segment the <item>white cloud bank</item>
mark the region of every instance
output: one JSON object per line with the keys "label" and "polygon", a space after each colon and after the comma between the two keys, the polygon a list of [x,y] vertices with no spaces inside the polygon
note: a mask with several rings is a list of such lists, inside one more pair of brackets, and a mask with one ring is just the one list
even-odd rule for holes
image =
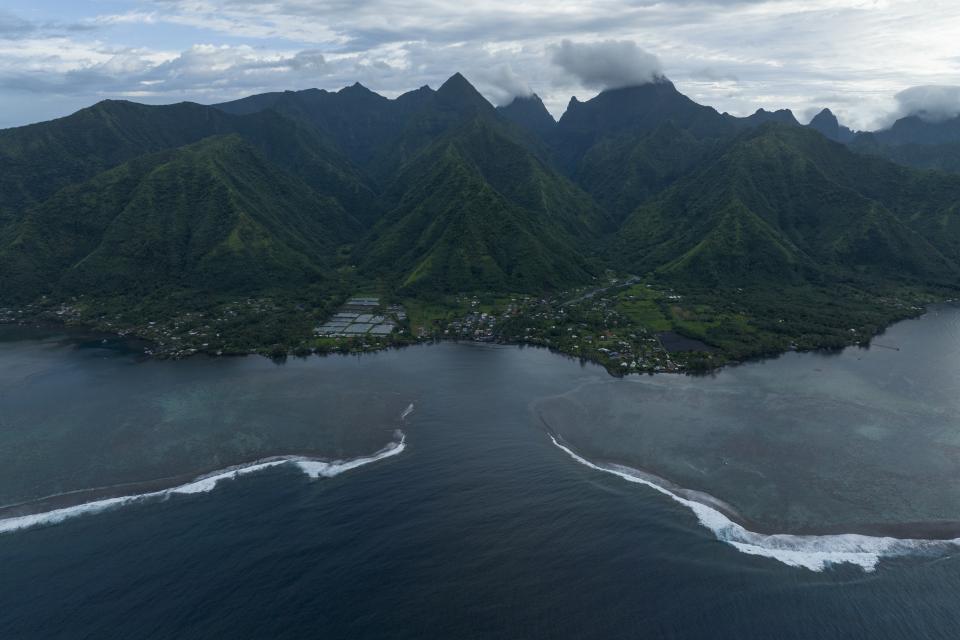
{"label": "white cloud bank", "polygon": [[531,96],[533,92],[529,85],[520,75],[515,72],[510,64],[502,64],[489,71],[482,70],[470,79],[477,84],[479,90],[485,94],[494,104],[501,105],[509,104],[514,98]]}
{"label": "white cloud bank", "polygon": [[552,49],[551,61],[586,88],[605,90],[650,83],[663,76],[662,66],[657,56],[641,49],[635,42],[627,40],[606,40],[597,42],[577,43],[564,39],[560,44]]}
{"label": "white cloud bank", "polygon": [[957,117],[960,113],[960,86],[929,85],[912,87],[897,93],[895,97],[898,107],[894,113],[894,117],[900,117],[914,115],[931,122],[938,122]]}
{"label": "white cloud bank", "polygon": [[582,99],[601,89],[646,81],[663,72],[692,99],[741,116],[760,108],[790,108],[800,114],[830,107],[845,124],[871,129],[905,108],[894,96],[904,88],[959,84],[960,64],[955,43],[960,27],[960,3],[925,0],[495,0],[477,4],[454,0],[351,0],[272,0],[114,0],[108,3],[33,2],[10,0],[0,14],[0,127],[64,114],[105,97],[128,97],[151,102],[186,100],[214,102],[257,92],[314,87],[337,89],[357,81],[390,97],[428,83],[435,87],[459,70],[497,104],[534,90],[557,117],[574,92]]}

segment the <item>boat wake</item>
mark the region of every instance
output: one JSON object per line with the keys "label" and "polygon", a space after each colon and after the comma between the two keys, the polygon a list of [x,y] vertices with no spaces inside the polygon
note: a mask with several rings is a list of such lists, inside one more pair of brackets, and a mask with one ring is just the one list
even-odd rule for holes
{"label": "boat wake", "polygon": [[187,483],[166,489],[139,494],[107,498],[39,513],[0,519],[0,534],[12,532],[39,526],[56,524],[71,518],[102,512],[106,510],[141,502],[166,499],[174,495],[206,493],[212,491],[221,482],[282,465],[294,465],[311,478],[330,478],[359,467],[400,454],[405,448],[405,434],[399,432],[399,441],[392,442],[372,455],[348,460],[327,461],[303,456],[276,456],[216,471],[199,477]]}
{"label": "boat wake", "polygon": [[822,571],[831,565],[846,564],[856,565],[869,572],[874,570],[881,558],[914,555],[936,555],[955,551],[960,545],[960,538],[947,540],[909,539],[851,534],[809,535],[763,534],[750,531],[733,521],[719,510],[701,502],[683,497],[647,478],[642,472],[622,465],[594,463],[581,456],[550,434],[552,442],[576,461],[591,468],[618,476],[630,482],[646,485],[690,509],[696,516],[700,524],[713,532],[717,539],[731,545],[743,553],[771,558],[790,566]]}

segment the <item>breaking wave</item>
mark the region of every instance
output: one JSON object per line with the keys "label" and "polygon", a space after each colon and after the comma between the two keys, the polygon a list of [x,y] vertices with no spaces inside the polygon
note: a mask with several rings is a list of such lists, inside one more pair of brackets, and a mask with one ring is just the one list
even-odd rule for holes
{"label": "breaking wave", "polygon": [[591,468],[618,476],[630,482],[646,485],[690,509],[696,516],[700,524],[713,532],[717,539],[734,547],[743,553],[771,558],[790,566],[822,571],[831,565],[846,564],[856,565],[868,572],[873,571],[881,558],[911,555],[929,555],[945,553],[960,548],[960,538],[947,540],[909,539],[850,534],[811,535],[763,534],[750,531],[733,521],[717,509],[701,502],[685,498],[648,479],[639,471],[623,465],[594,463],[581,456],[550,434],[553,443],[578,462]]}
{"label": "breaking wave", "polygon": [[268,458],[216,471],[199,477],[187,483],[170,488],[146,493],[102,499],[39,513],[0,519],[0,534],[45,525],[52,525],[77,516],[99,513],[108,509],[151,500],[166,499],[173,495],[206,493],[211,491],[222,481],[261,471],[265,469],[282,465],[294,465],[311,478],[330,478],[359,467],[400,454],[405,448],[405,434],[398,432],[400,439],[391,443],[372,455],[348,460],[327,461],[301,456],[281,456]]}

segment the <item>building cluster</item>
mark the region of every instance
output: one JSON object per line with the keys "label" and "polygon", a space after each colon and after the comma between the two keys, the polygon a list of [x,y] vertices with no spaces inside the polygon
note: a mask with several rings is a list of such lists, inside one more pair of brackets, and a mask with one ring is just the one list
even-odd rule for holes
{"label": "building cluster", "polygon": [[[573,356],[593,360],[618,373],[649,371],[674,371],[682,369],[683,365],[674,360],[660,342],[658,335],[635,323],[618,309],[621,298],[602,289],[586,292],[565,292],[553,297],[515,297],[482,312],[474,300],[465,316],[449,323],[444,335],[449,338],[534,344],[549,347]],[[619,283],[617,290],[625,286]]]}
{"label": "building cluster", "polygon": [[21,309],[0,308],[0,324],[14,323],[19,321],[23,317],[24,311]]}
{"label": "building cluster", "polygon": [[316,327],[315,334],[322,337],[360,337],[364,336],[379,337],[384,337],[393,333],[406,318],[406,314],[402,306],[398,305],[383,306],[378,297],[355,297],[350,299],[326,322]]}
{"label": "building cluster", "polygon": [[496,316],[484,312],[474,311],[457,320],[450,322],[444,332],[445,337],[460,339],[469,339],[477,341],[493,341],[495,337],[495,331],[497,323]]}

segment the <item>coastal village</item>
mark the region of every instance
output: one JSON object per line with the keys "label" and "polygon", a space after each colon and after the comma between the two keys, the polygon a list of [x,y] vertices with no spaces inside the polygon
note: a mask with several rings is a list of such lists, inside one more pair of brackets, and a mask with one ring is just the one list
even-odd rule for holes
{"label": "coastal village", "polygon": [[294,345],[280,344],[253,349],[237,337],[236,329],[256,319],[276,317],[281,324],[310,317],[310,309],[267,298],[249,298],[227,302],[207,312],[185,312],[164,321],[148,319],[132,323],[120,313],[87,317],[81,299],[75,304],[37,305],[20,309],[0,309],[0,322],[27,322],[38,317],[145,340],[144,355],[165,358],[184,358],[195,354],[226,355],[256,352],[276,357],[335,352],[347,353],[370,352],[393,346],[445,340],[538,345],[601,364],[616,374],[646,371],[683,371],[683,358],[672,357],[657,334],[632,322],[618,307],[620,291],[635,286],[635,282],[614,280],[601,289],[573,289],[548,298],[525,295],[489,298],[472,295],[452,296],[429,306],[414,300],[384,302],[384,297],[373,294],[354,294],[332,312],[315,320],[310,334]]}
{"label": "coastal village", "polygon": [[[275,358],[331,353],[362,353],[426,342],[449,341],[533,345],[604,366],[612,374],[707,371],[740,358],[822,346],[825,334],[811,334],[806,343],[786,329],[785,320],[771,319],[764,326],[745,312],[734,294],[723,299],[685,294],[633,277],[609,275],[590,286],[561,291],[549,296],[480,294],[461,294],[425,300],[384,295],[375,290],[312,307],[304,302],[259,297],[224,301],[203,311],[186,311],[159,321],[151,318],[149,312],[132,313],[123,308],[90,316],[82,296],[69,304],[43,300],[21,308],[0,308],[0,322],[22,324],[45,320],[142,339],[144,356],[178,359],[196,354],[231,355],[257,353]],[[832,338],[837,346],[868,343],[881,325],[853,326]],[[905,318],[919,313],[922,308],[912,301],[891,298],[884,302]]]}
{"label": "coastal village", "polygon": [[[568,291],[552,297],[516,296],[491,306],[483,305],[476,296],[462,301],[471,308],[463,317],[451,321],[443,331],[443,337],[448,339],[535,345],[549,348],[571,356],[601,364],[616,375],[638,372],[677,372],[686,368],[683,355],[671,355],[670,349],[661,338],[668,337],[669,331],[660,335],[631,321],[620,308],[621,297],[613,293],[608,294],[602,295]],[[703,352],[709,358],[714,349],[701,342],[692,340],[675,348],[676,353]],[[612,287],[624,291],[633,284],[614,280]]]}
{"label": "coastal village", "polygon": [[[415,318],[409,318],[403,304],[383,304],[378,296],[355,296],[350,298],[330,317],[316,327],[314,333],[319,342],[329,348],[369,351],[393,345],[444,340],[535,345],[550,348],[575,357],[600,363],[614,373],[680,371],[686,368],[683,355],[672,357],[661,336],[635,324],[617,308],[620,298],[615,295],[598,295],[610,289],[626,290],[636,283],[615,279],[603,289],[566,291],[549,298],[524,295],[486,299],[472,295],[456,296],[440,305],[421,307]],[[679,352],[701,351],[708,354],[714,350],[708,345],[692,340],[674,349]]]}

